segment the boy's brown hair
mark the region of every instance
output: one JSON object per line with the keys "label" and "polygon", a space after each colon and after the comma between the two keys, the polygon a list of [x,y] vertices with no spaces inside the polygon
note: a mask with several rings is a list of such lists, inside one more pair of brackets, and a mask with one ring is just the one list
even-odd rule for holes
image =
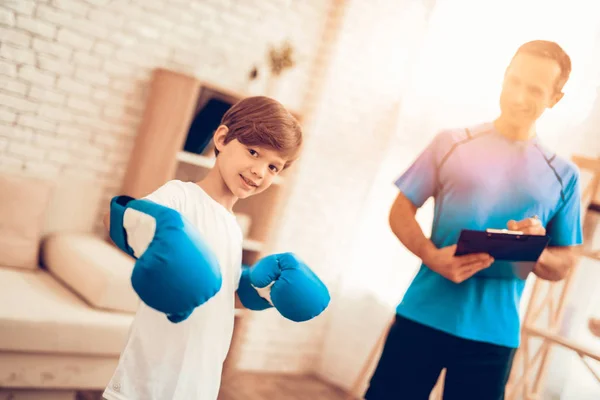
{"label": "boy's brown hair", "polygon": [[[298,155],[302,146],[303,139],[301,126],[297,120],[284,106],[274,99],[264,96],[247,97],[234,105],[224,114],[220,124],[229,128],[225,138],[225,144],[235,139],[247,146],[257,146],[270,148],[277,151],[288,160],[285,167],[289,166]],[[215,147],[215,155],[218,155],[218,151]]]}

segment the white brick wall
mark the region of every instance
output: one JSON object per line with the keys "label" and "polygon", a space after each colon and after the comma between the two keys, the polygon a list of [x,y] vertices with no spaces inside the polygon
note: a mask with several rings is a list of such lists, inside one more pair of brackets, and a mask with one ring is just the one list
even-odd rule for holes
{"label": "white brick wall", "polygon": [[[141,116],[151,70],[157,67],[171,68],[234,90],[245,90],[247,75],[253,64],[264,57],[267,45],[288,36],[297,47],[299,59],[287,100],[299,109],[304,99],[309,74],[314,64],[314,53],[329,2],[316,1],[303,3],[276,0],[239,4],[233,1],[107,0],[51,0],[45,1],[7,0],[0,3],[0,125],[3,140],[2,151],[2,170],[28,170],[35,165],[35,174],[42,170],[44,175],[73,174],[93,177],[105,190],[106,200],[118,189]],[[48,132],[56,138],[53,144],[33,138],[36,132]]]}
{"label": "white brick wall", "polygon": [[54,38],[57,29],[55,25],[44,21],[34,17],[27,16],[21,15],[17,15],[15,27],[31,33],[38,36],[43,37],[50,39]]}
{"label": "white brick wall", "polygon": [[23,15],[28,15],[26,16],[32,15],[33,11],[35,7],[35,2],[32,0],[10,0],[3,2],[3,7],[9,10],[13,10]]}

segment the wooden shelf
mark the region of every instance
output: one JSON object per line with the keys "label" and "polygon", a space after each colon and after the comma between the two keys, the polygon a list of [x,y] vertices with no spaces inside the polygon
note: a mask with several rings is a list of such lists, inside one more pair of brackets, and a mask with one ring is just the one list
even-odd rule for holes
{"label": "wooden shelf", "polygon": [[[215,158],[196,154],[189,152],[181,151],[177,153],[176,159],[181,162],[197,166],[204,168],[209,169],[213,167],[215,163]],[[273,184],[279,185],[283,183],[283,178],[277,175],[273,181]]]}
{"label": "wooden shelf", "polygon": [[215,162],[215,158],[200,155],[184,151],[177,152],[176,158],[178,161],[193,165],[194,165],[209,169],[213,167]]}
{"label": "wooden shelf", "polygon": [[[203,90],[211,91],[215,93],[219,93],[232,99],[235,99],[235,103],[236,101],[252,96],[251,94],[227,88],[208,82],[203,81],[201,88]],[[300,122],[302,122],[302,114],[297,110],[292,108],[288,105],[284,104],[287,110]]]}
{"label": "wooden shelf", "polygon": [[586,356],[591,358],[597,361],[600,361],[600,354],[597,350],[585,345],[579,343],[575,341],[561,336],[546,329],[543,329],[531,327],[524,327],[524,330],[532,336],[536,336],[546,340],[549,340],[551,343],[560,345],[574,351],[580,355]]}

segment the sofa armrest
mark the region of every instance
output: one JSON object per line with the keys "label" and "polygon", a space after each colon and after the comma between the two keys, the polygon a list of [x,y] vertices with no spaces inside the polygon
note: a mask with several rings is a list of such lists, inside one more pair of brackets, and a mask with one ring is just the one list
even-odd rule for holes
{"label": "sofa armrest", "polygon": [[134,313],[139,305],[139,298],[132,288],[130,279],[134,264],[134,259],[98,237],[86,234],[68,233],[57,233],[48,236],[42,243],[42,263],[54,277],[61,281],[94,307],[107,310]]}

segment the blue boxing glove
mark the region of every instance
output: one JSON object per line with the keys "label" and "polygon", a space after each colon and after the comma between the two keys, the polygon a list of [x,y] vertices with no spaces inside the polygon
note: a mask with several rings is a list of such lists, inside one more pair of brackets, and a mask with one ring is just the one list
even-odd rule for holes
{"label": "blue boxing glove", "polygon": [[262,310],[274,306],[282,316],[296,322],[307,321],[317,316],[326,309],[330,301],[330,296],[327,288],[311,269],[292,253],[283,253],[268,256],[262,259],[251,268],[243,267],[242,274],[238,290],[238,296],[245,307],[254,310]]}
{"label": "blue boxing glove", "polygon": [[[237,293],[240,300],[245,307],[251,310],[260,311],[273,307],[269,300],[264,298],[257,292],[257,288],[253,286],[250,279],[252,268],[244,265],[242,267],[242,272]],[[270,299],[270,296],[264,296]]]}
{"label": "blue boxing glove", "polygon": [[201,305],[217,294],[221,287],[222,281],[219,263],[215,255],[202,238],[198,230],[177,211],[145,199],[137,200],[127,196],[117,196],[112,199],[110,214],[110,237],[119,248],[137,259],[131,277],[132,286],[142,301],[151,308],[166,314],[170,321],[176,323],[187,319],[196,307]]}

